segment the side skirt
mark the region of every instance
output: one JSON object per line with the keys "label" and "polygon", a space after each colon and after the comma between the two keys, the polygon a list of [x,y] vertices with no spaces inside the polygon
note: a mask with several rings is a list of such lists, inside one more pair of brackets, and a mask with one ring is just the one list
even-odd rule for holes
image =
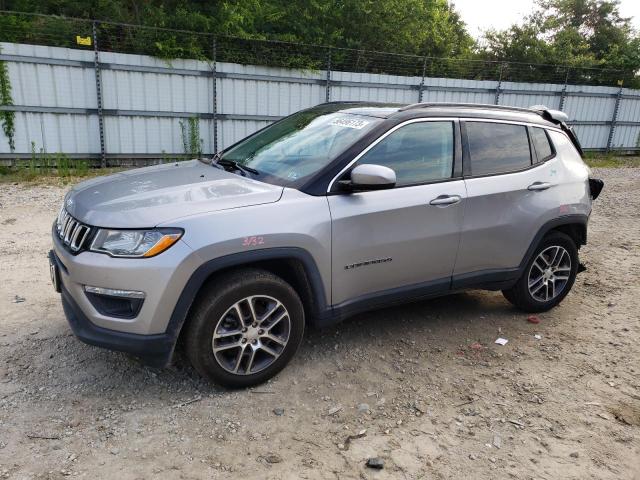
{"label": "side skirt", "polygon": [[416,284],[368,294],[346,302],[331,306],[312,320],[314,325],[321,328],[333,325],[357,314],[376,309],[390,307],[448,295],[469,289],[500,290],[511,287],[518,280],[520,273],[519,268],[500,270],[488,270],[460,275],[454,277]]}
{"label": "side skirt", "polygon": [[455,291],[470,289],[501,290],[509,288],[515,284],[521,275],[520,267],[511,269],[494,269],[468,273],[453,276],[452,280],[451,289]]}
{"label": "side skirt", "polygon": [[314,319],[314,324],[318,327],[326,327],[340,322],[345,319],[360,313],[380,308],[384,308],[405,303],[409,303],[447,294],[450,290],[450,278],[447,278],[405,286],[364,295],[342,303],[330,306],[327,310]]}

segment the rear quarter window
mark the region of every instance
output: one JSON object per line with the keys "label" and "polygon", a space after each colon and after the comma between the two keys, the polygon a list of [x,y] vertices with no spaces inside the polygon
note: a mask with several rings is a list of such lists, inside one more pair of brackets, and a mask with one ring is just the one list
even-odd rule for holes
{"label": "rear quarter window", "polygon": [[540,162],[546,161],[552,157],[554,153],[549,139],[545,130],[541,128],[534,127],[530,129],[532,141],[537,155],[537,161]]}
{"label": "rear quarter window", "polygon": [[503,173],[524,169],[531,165],[531,154],[526,126],[511,124],[487,122],[466,122],[465,124],[471,172],[473,176]]}

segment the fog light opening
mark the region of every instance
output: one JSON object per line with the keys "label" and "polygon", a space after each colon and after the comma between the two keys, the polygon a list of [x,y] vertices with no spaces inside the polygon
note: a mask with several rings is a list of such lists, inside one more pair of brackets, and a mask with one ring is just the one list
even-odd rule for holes
{"label": "fog light opening", "polygon": [[132,319],[136,317],[140,311],[145,297],[145,292],[137,291],[88,286],[84,287],[87,298],[96,310],[96,311],[105,316],[126,319]]}

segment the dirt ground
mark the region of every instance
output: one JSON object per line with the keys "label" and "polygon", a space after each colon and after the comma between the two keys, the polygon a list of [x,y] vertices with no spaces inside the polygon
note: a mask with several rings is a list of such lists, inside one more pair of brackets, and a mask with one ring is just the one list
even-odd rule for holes
{"label": "dirt ground", "polygon": [[[181,357],[165,370],[149,369],[128,356],[84,345],[71,336],[58,297],[50,285],[47,261],[50,226],[65,190],[61,187],[0,184],[0,478],[218,479],[442,479],[446,478],[589,479],[640,479],[640,168],[597,169],[606,182],[605,191],[595,203],[588,244],[580,253],[588,267],[563,303],[533,324],[495,292],[474,291],[412,305],[363,314],[332,329],[309,331],[295,360],[273,381],[250,390],[230,392],[202,382]],[[376,471],[364,465],[371,456],[384,460],[384,468]],[[495,345],[497,336],[510,340],[506,346]]]}

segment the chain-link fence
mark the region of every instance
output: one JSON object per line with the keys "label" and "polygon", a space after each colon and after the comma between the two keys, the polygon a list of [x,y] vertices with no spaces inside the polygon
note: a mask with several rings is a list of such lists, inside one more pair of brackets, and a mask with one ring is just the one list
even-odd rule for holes
{"label": "chain-link fence", "polygon": [[102,166],[128,159],[144,160],[213,153],[270,122],[299,109],[332,100],[359,100],[407,103],[422,101],[448,101],[526,106],[542,103],[568,111],[586,146],[595,149],[637,149],[640,130],[640,98],[638,92],[624,88],[637,80],[632,73],[584,67],[500,62],[471,59],[450,59],[314,45],[221,36],[210,33],[148,27],[137,25],[0,11],[0,41],[5,43],[0,60],[9,66],[9,79],[14,91],[11,102],[0,102],[0,114],[21,116],[5,134],[12,142],[4,142],[0,133],[0,160],[33,156],[33,151],[64,152],[72,157],[97,159]]}

